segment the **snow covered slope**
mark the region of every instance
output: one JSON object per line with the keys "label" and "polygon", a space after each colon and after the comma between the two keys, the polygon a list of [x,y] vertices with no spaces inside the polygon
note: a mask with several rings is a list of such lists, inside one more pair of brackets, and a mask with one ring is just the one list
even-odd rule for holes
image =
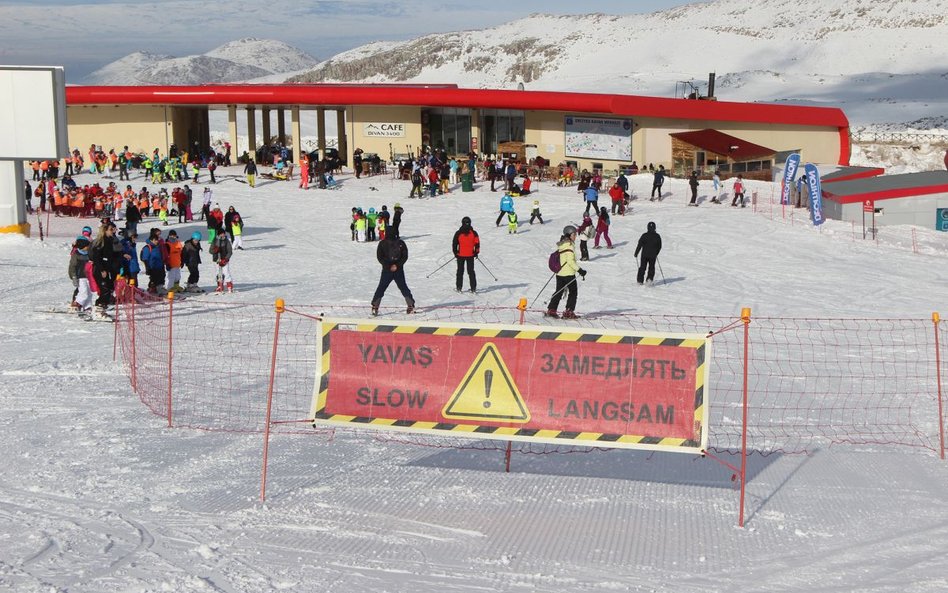
{"label": "snow covered slope", "polygon": [[[420,445],[425,439],[390,438],[354,429],[300,436],[275,436],[270,446],[268,503],[259,504],[262,435],[165,428],[133,395],[120,362],[112,362],[113,326],[41,311],[65,303],[73,290],[66,273],[70,242],[89,219],[43,217],[47,241],[0,235],[0,470],[0,590],[20,593],[181,592],[484,593],[735,593],[934,593],[948,590],[948,464],[930,451],[886,446],[835,446],[804,455],[751,456],[746,529],[736,528],[738,497],[730,471],[708,458],[634,451],[515,454],[505,474],[503,449],[465,450]],[[912,253],[910,228],[886,227],[878,244],[853,238],[850,226],[828,220],[819,231],[799,218],[795,224],[745,209],[708,204],[705,183],[700,208],[685,208],[686,180],[669,179],[662,203],[638,199],[630,216],[614,218],[610,230],[616,250],[593,250],[577,311],[584,314],[738,315],[742,306],[753,307],[754,315],[908,317],[924,319],[944,305],[948,233],[917,229],[921,253]],[[232,257],[237,294],[192,298],[231,307],[250,326],[245,303],[330,303],[367,308],[379,274],[374,245],[349,241],[350,207],[405,206],[402,231],[410,250],[406,278],[421,308],[514,307],[520,297],[534,298],[549,277],[546,259],[563,226],[583,212],[575,189],[535,184],[547,225],[523,225],[516,236],[494,226],[498,195],[479,182],[476,191],[431,199],[406,199],[410,183],[383,176],[362,179],[340,174],[340,191],[298,190],[295,182],[260,181],[255,189],[235,181],[241,167],[220,168],[213,199],[242,212],[245,248]],[[471,216],[482,240],[481,258],[499,280],[482,273],[478,294],[455,294],[452,269],[429,273],[451,258],[450,241],[462,215]],[[639,288],[633,281],[635,240],[652,219],[665,241],[660,261],[666,285]],[[225,350],[208,334],[203,357],[175,359],[176,372],[270,348],[265,330],[251,344]],[[228,399],[240,380],[207,385],[208,395]],[[651,178],[643,174],[630,179],[633,194],[648,196]],[[184,315],[178,327],[209,327],[214,318]],[[206,226],[197,221],[169,226],[185,237]],[[213,285],[213,264],[205,250],[201,285]],[[749,182],[765,203],[774,193],[769,183]],[[382,306],[402,304],[391,286]],[[137,188],[145,182],[136,170],[130,182]],[[935,379],[919,376],[930,392]],[[100,181],[82,173],[77,183]],[[158,225],[152,217],[140,229]]]}

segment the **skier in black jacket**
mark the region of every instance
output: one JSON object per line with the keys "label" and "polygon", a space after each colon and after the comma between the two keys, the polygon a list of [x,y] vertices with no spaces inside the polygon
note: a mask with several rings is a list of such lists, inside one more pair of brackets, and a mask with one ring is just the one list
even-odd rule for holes
{"label": "skier in black jacket", "polygon": [[650,201],[655,201],[656,190],[658,193],[658,199],[662,200],[662,186],[664,182],[665,172],[664,166],[660,165],[658,169],[654,171],[653,184]]}
{"label": "skier in black jacket", "polygon": [[396,235],[386,235],[385,239],[381,240],[377,248],[377,259],[382,267],[379,283],[371,302],[373,316],[377,315],[381,300],[390,283],[394,280],[401,293],[405,299],[407,307],[406,313],[410,314],[414,312],[415,304],[412,294],[406,283],[403,267],[408,258],[408,252],[406,244]]}
{"label": "skier in black jacket", "polygon": [[[641,286],[645,280],[651,285],[654,278],[656,260],[662,248],[661,236],[656,231],[656,226],[654,222],[647,223],[647,232],[641,235],[634,254],[637,258],[641,252],[641,257],[637,274],[637,283]],[[648,268],[646,278],[646,267]]]}

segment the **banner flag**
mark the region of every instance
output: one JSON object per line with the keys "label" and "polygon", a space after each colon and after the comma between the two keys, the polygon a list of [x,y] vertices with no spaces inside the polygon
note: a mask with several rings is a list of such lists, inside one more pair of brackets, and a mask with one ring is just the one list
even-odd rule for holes
{"label": "banner flag", "polygon": [[792,185],[800,164],[800,154],[794,153],[787,157],[785,166],[782,187],[781,204],[786,206],[790,204],[790,196]]}
{"label": "banner flag", "polygon": [[819,172],[816,166],[808,162],[805,166],[805,172],[811,208],[811,217],[815,226],[821,225],[825,219],[822,210],[822,192]]}

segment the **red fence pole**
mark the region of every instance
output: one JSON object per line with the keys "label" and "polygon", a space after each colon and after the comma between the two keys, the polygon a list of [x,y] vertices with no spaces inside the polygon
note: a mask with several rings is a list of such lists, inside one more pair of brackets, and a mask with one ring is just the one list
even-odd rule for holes
{"label": "red fence pole", "polygon": [[945,436],[944,431],[945,427],[944,420],[943,404],[942,385],[940,363],[940,349],[939,328],[940,316],[938,312],[932,312],[932,320],[934,325],[935,335],[936,370],[937,384],[938,410],[939,426],[940,448],[940,455],[941,459],[945,459]]}
{"label": "red fence pole", "polygon": [[742,435],[740,476],[741,480],[740,491],[739,518],[739,526],[744,527],[745,492],[746,480],[747,448],[748,395],[749,338],[749,326],[751,318],[751,308],[742,308],[741,315],[741,319],[744,325],[744,350],[743,381],[742,420]]}
{"label": "red fence pole", "polygon": [[167,298],[169,307],[168,314],[168,362],[167,367],[168,371],[167,380],[167,417],[168,427],[172,428],[172,375],[173,353],[173,311],[174,291],[168,291]]}
{"label": "red fence pole", "polygon": [[270,375],[268,389],[265,428],[264,433],[265,437],[263,451],[263,461],[260,498],[261,502],[265,501],[268,460],[269,436],[270,436],[273,390],[275,378],[275,373],[280,323],[281,316],[285,309],[285,303],[283,299],[276,299],[275,304],[276,316],[271,361]]}
{"label": "red fence pole", "polygon": [[113,363],[116,359],[117,346],[118,338],[118,329],[120,321],[120,304],[124,291],[123,289],[124,283],[120,278],[117,282],[115,293],[116,296],[115,301],[114,328],[113,335]]}
{"label": "red fence pole", "polygon": [[130,372],[131,386],[134,393],[137,393],[137,361],[136,338],[136,326],[137,324],[135,312],[135,308],[137,297],[133,290],[131,295],[130,310],[128,315],[130,327],[130,346],[131,350],[130,357]]}

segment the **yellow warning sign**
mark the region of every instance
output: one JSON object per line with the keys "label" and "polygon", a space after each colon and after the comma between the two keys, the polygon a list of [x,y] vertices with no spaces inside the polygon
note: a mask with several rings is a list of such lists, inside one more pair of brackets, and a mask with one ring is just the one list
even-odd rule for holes
{"label": "yellow warning sign", "polygon": [[524,423],[530,421],[530,413],[495,345],[489,341],[482,348],[456,390],[442,411],[444,418],[458,419],[501,420],[511,422]]}

